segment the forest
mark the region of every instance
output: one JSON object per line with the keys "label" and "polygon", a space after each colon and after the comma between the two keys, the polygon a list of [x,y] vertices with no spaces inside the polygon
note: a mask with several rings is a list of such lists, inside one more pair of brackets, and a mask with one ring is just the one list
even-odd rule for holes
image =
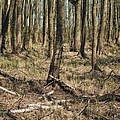
{"label": "forest", "polygon": [[0,120],[120,120],[120,0],[0,0]]}

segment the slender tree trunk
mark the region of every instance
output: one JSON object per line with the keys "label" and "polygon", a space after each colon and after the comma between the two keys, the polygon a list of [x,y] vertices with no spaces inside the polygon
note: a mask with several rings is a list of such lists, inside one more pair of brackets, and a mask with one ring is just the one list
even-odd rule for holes
{"label": "slender tree trunk", "polygon": [[46,0],[43,0],[43,40],[42,44],[44,45],[45,41],[45,25],[46,21],[45,23],[46,19]]}
{"label": "slender tree trunk", "polygon": [[112,7],[113,3],[112,5],[113,1],[112,3],[113,0],[109,0],[110,7],[109,8],[109,16],[108,25],[109,23],[108,28],[109,26],[108,31],[108,35],[107,42],[111,42],[112,40],[112,35],[113,21],[112,22],[113,18],[112,20],[113,12],[113,8],[112,10],[113,5]]}
{"label": "slender tree trunk", "polygon": [[71,35],[72,37],[71,32],[72,28],[71,30],[72,26],[71,19],[71,13],[72,15],[71,10],[72,10],[71,7],[72,7],[69,3],[69,28],[68,35],[69,33],[68,37],[69,41],[68,39],[69,44],[69,46],[72,38]]}
{"label": "slender tree trunk", "polygon": [[75,6],[75,21],[74,34],[73,48],[73,51],[75,51],[79,50],[80,46],[80,38],[81,34],[80,29],[80,23],[81,25],[80,21],[82,21],[78,19],[81,18],[78,16],[80,16],[79,12],[80,12],[81,1],[79,0],[77,4]]}
{"label": "slender tree trunk", "polygon": [[64,32],[63,34],[64,30],[64,0],[57,0],[57,26],[56,39],[54,48],[53,55],[50,66],[49,75],[48,73],[47,83],[51,82],[52,81],[54,80],[50,77],[50,75],[54,76],[54,77],[59,79],[59,75],[61,60],[62,58],[63,46]]}
{"label": "slender tree trunk", "polygon": [[[13,15],[13,11],[16,4],[16,0],[14,0],[10,2],[10,7],[9,8],[5,7],[7,5],[7,3],[4,4],[5,6],[2,7],[2,32],[1,32],[1,35],[2,35],[2,42],[1,42],[1,53],[3,55],[4,54],[4,49],[5,49],[5,36],[7,31],[8,31],[8,23],[9,23],[10,16],[12,16]],[[5,8],[4,8],[5,7]]]}
{"label": "slender tree trunk", "polygon": [[81,35],[81,43],[80,52],[82,57],[85,58],[86,57],[84,49],[85,47],[86,33],[86,25],[85,27],[86,23],[86,7],[87,3],[86,5],[87,1],[87,0],[84,1],[84,0],[83,1],[83,8],[82,12],[83,10],[82,14],[82,18],[81,31],[82,32]]}
{"label": "slender tree trunk", "polygon": [[11,38],[12,52],[12,53],[16,53],[16,32],[15,27],[16,29],[15,25],[16,19],[16,13],[17,15],[16,10],[17,5],[15,4],[17,3],[16,1],[13,7],[14,8],[11,22],[11,36],[12,34]]}
{"label": "slender tree trunk", "polygon": [[73,5],[72,8],[72,16],[73,14],[72,21],[72,38],[70,42],[70,51],[74,51],[74,44],[75,46],[74,39],[75,41],[74,36],[75,32],[74,34],[75,30],[74,32],[75,27],[74,29],[75,23],[75,9]]}
{"label": "slender tree trunk", "polygon": [[3,0],[1,0],[0,9],[0,45],[1,47],[2,35],[1,36],[2,33],[2,14],[3,4]]}
{"label": "slender tree trunk", "polygon": [[23,41],[22,50],[26,50],[26,46],[27,36],[28,32],[27,34],[27,25],[28,21],[27,23],[28,17],[27,19],[28,15],[28,0],[25,0],[24,14],[24,33],[23,37],[24,35]]}
{"label": "slender tree trunk", "polygon": [[20,0],[18,0],[17,3],[17,46],[16,47],[17,51],[20,51],[22,46],[21,47],[22,43],[21,45],[22,41],[22,38],[21,33],[22,35],[21,28],[21,12],[22,8],[21,10],[22,5],[22,1]]}
{"label": "slender tree trunk", "polygon": [[35,0],[35,31],[34,29],[35,35],[35,43],[38,43],[38,0]]}
{"label": "slender tree trunk", "polygon": [[93,33],[92,46],[92,72],[94,72],[96,65],[96,53],[97,39],[97,29],[96,16],[97,0],[93,0],[93,9],[92,7],[93,11],[92,15],[93,27]]}
{"label": "slender tree trunk", "polygon": [[41,39],[42,39],[41,35],[42,37],[41,30],[41,18],[42,14],[41,5],[41,0],[39,2],[39,7],[38,12],[39,10],[38,19],[38,20],[40,24],[39,24],[38,37],[38,41],[41,42],[42,42]]}
{"label": "slender tree trunk", "polygon": [[[10,27],[11,29],[11,23],[10,25],[11,20],[9,18],[8,25],[8,29],[7,33],[8,41],[8,48],[7,49],[10,53],[12,51],[11,44],[11,32]],[[8,9],[10,6],[10,0],[8,0]]]}
{"label": "slender tree trunk", "polygon": [[28,1],[30,2],[30,10],[29,23],[29,49],[32,49],[32,45],[33,37],[33,11],[32,4],[32,0]]}
{"label": "slender tree trunk", "polygon": [[99,53],[100,55],[101,51],[103,51],[103,42],[105,30],[106,20],[107,6],[107,0],[102,1],[104,2],[104,3],[101,16],[100,28],[98,36],[97,50],[96,51],[98,52],[99,49]]}
{"label": "slender tree trunk", "polygon": [[51,52],[52,54],[51,48],[51,44],[53,40],[53,8],[52,10],[53,6],[53,2],[55,1],[51,0],[48,0],[48,37],[49,41],[48,46],[48,57],[51,57]]}

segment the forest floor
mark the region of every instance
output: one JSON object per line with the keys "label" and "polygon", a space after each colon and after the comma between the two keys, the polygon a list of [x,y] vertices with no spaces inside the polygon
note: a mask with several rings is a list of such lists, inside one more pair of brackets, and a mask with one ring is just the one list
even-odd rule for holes
{"label": "forest floor", "polygon": [[60,72],[60,81],[66,84],[63,88],[58,85],[54,87],[50,85],[46,86],[46,81],[48,74],[49,69],[50,59],[47,59],[47,50],[40,45],[35,45],[33,51],[26,51],[19,54],[6,54],[4,57],[0,55],[0,120],[61,120],[120,120],[120,47],[113,45],[109,46],[105,44],[104,51],[104,55],[97,56],[97,60],[100,70],[95,71],[94,78],[91,72],[91,48],[89,47],[86,49],[87,57],[88,58],[84,59],[79,55],[77,55],[77,52],[69,52],[67,44],[64,47],[63,58],[61,67]]}

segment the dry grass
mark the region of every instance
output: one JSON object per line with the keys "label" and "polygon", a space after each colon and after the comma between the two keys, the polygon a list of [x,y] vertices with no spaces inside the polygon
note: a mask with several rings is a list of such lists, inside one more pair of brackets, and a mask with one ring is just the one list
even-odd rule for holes
{"label": "dry grass", "polygon": [[[83,59],[75,53],[69,52],[67,50],[63,54],[63,58],[60,72],[61,80],[77,89],[78,89],[80,95],[87,99],[77,99],[69,93],[64,91],[58,86],[54,88],[51,86],[44,88],[46,81],[49,69],[50,59],[47,59],[46,52],[45,48],[41,47],[41,45],[35,45],[34,50],[30,51],[26,51],[18,55],[10,54],[3,57],[0,56],[0,67],[3,74],[0,74],[0,86],[4,87],[9,90],[19,93],[21,95],[21,99],[17,96],[11,95],[1,90],[0,91],[0,120],[5,119],[12,120],[16,119],[17,120],[72,120],[120,120],[120,103],[115,100],[102,101],[102,102],[98,101],[97,96],[101,96],[109,93],[113,93],[120,96],[120,90],[118,89],[120,86],[120,49],[116,46],[111,47],[107,46],[105,48],[105,54],[107,54],[97,58],[97,61],[100,67],[103,72],[96,71],[94,78],[90,72],[91,68],[90,56],[91,54],[89,49],[86,49],[88,55],[88,59]],[[16,114],[11,113],[7,114],[1,111],[6,110],[10,110],[26,108],[30,104],[49,102],[50,101],[54,101],[50,108],[46,110],[41,108],[39,108],[30,112],[20,113],[14,113]],[[51,95],[46,97],[40,97],[45,93],[52,91],[52,90],[56,91]],[[92,98],[95,97],[96,101],[92,103],[86,98]],[[56,100],[71,100],[65,102],[57,103],[56,104]],[[56,105],[56,109],[52,109],[52,105]],[[62,108],[57,108],[58,105],[62,106]],[[5,76],[5,74],[9,76]]]}

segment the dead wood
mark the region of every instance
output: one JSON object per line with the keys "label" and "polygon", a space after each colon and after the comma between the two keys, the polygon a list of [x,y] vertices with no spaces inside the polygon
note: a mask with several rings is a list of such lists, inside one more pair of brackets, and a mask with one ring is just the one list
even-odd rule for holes
{"label": "dead wood", "polygon": [[20,96],[17,92],[15,92],[8,90],[5,88],[0,86],[0,89],[8,93],[13,95]]}

